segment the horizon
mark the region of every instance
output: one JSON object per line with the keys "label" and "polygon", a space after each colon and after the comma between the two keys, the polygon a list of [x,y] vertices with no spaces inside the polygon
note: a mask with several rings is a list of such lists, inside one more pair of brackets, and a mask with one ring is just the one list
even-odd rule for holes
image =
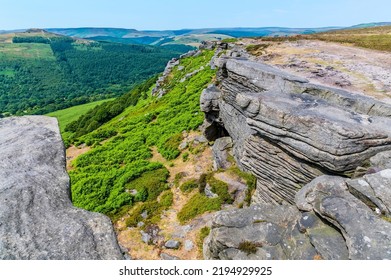
{"label": "horizon", "polygon": [[346,27],[364,23],[381,22],[391,22],[388,12],[391,8],[391,3],[386,0],[360,1],[347,0],[343,1],[334,0],[324,1],[296,0],[265,1],[243,0],[239,7],[236,1],[214,1],[210,3],[206,0],[200,0],[196,3],[186,3],[176,0],[169,0],[162,2],[155,0],[146,0],[142,3],[120,0],[110,3],[105,0],[88,1],[76,0],[61,1],[37,0],[33,2],[26,0],[2,0],[0,15],[0,30],[6,31],[36,28],[44,29],[59,28],[113,28],[134,29],[142,31],[160,31],[171,30],[221,28],[259,28],[272,27],[295,28]]}

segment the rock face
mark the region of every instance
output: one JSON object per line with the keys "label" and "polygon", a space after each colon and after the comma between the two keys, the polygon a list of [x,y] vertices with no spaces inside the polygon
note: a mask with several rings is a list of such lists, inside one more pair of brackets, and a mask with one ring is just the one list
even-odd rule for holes
{"label": "rock face", "polygon": [[64,148],[56,119],[47,117],[33,116],[29,117],[8,118],[0,120],[0,259],[124,259],[118,244],[110,220],[101,214],[93,213],[73,207],[70,198],[70,187],[69,178],[65,169],[65,157]]}
{"label": "rock face", "polygon": [[205,133],[210,140],[229,135],[233,140],[234,157],[242,168],[252,172],[258,179],[258,186],[254,201],[278,204],[286,201],[292,204],[296,193],[304,185],[321,174],[347,175],[353,173],[357,167],[362,165],[377,153],[391,149],[391,105],[372,99],[341,90],[315,85],[302,78],[293,76],[267,65],[246,60],[228,57],[218,59],[217,64],[219,68],[217,82],[219,86],[211,86],[204,91],[201,97],[201,108],[206,114],[207,123]]}
{"label": "rock face", "polygon": [[[233,155],[239,167],[254,174],[257,179],[257,186],[249,208],[218,212],[214,218],[211,232],[204,243],[204,257],[208,259],[391,259],[391,225],[390,221],[391,191],[391,105],[360,95],[337,89],[311,84],[305,79],[288,74],[267,65],[242,59],[246,56],[235,50],[235,55],[215,57],[211,64],[219,68],[216,85],[208,87],[201,96],[201,109],[206,113],[205,135],[209,140],[217,142],[215,159],[221,158],[220,143],[231,137]],[[245,251],[250,243],[256,250]]]}

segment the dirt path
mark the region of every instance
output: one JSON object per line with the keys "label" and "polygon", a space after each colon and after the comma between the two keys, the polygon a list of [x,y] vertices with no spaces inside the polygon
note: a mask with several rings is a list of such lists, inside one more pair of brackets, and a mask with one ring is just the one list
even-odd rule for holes
{"label": "dirt path", "polygon": [[66,163],[67,161],[66,167],[67,171],[73,170],[74,168],[72,165],[72,161],[73,161],[79,156],[91,150],[91,148],[87,146],[79,148],[72,145],[66,151]]}
{"label": "dirt path", "polygon": [[[283,42],[281,43],[271,42],[265,53],[254,59],[274,65],[290,73],[304,77],[312,82],[324,85],[340,88],[359,93],[376,98],[391,104],[391,53],[372,50],[334,43],[303,40],[295,42]],[[245,45],[264,43],[253,39],[247,39],[243,41]]]}

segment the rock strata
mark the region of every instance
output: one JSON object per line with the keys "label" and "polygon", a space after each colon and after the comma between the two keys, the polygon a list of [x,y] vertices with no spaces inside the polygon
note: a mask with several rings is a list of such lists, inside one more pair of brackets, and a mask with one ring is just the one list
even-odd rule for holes
{"label": "rock strata", "polygon": [[[222,211],[218,212],[213,219],[211,232],[204,242],[204,257],[208,259],[391,259],[391,253],[391,168],[391,105],[374,99],[343,90],[312,84],[305,79],[288,74],[268,65],[245,59],[246,55],[237,50],[227,51],[225,56],[216,55],[212,64],[219,69],[215,85],[210,86],[202,93],[200,104],[206,118],[203,128],[209,141],[215,141],[214,154],[215,162],[224,162],[222,144],[227,139],[231,139],[232,153],[239,167],[257,177],[257,184],[250,208]],[[257,249],[247,252],[242,244],[249,244]]]}
{"label": "rock strata", "polygon": [[124,259],[117,242],[110,219],[98,213],[93,213],[73,207],[70,198],[70,189],[69,178],[65,169],[65,152],[56,119],[47,117],[33,116],[29,117],[8,118],[0,120],[0,259]]}

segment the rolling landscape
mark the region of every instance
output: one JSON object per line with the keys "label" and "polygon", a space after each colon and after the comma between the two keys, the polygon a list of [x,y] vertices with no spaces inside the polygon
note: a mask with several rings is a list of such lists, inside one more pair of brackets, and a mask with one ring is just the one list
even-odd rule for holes
{"label": "rolling landscape", "polygon": [[3,159],[0,163],[0,259],[20,259],[237,260],[376,260],[391,258],[391,72],[391,22],[377,22],[344,27],[300,28],[269,27],[255,28],[211,28],[156,31],[119,28],[55,28],[0,31],[0,153]]}

